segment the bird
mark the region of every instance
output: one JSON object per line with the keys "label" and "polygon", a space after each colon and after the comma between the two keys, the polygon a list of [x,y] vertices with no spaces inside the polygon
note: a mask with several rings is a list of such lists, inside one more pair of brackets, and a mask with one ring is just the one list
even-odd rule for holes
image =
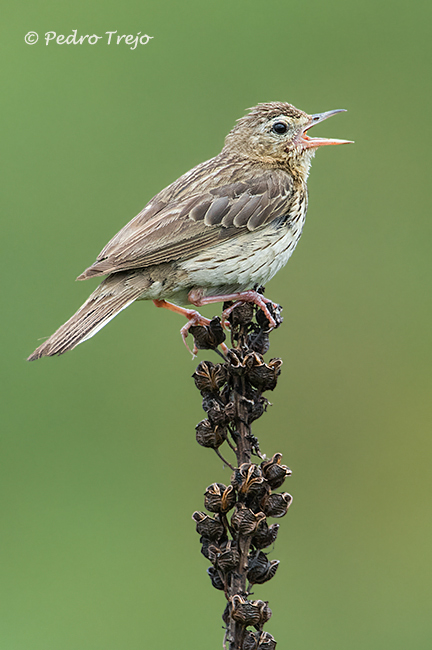
{"label": "bird", "polygon": [[92,337],[121,311],[137,300],[152,300],[155,305],[181,314],[188,319],[181,331],[184,342],[191,325],[207,325],[210,321],[191,308],[222,301],[252,302],[263,310],[271,328],[276,326],[269,305],[274,303],[257,291],[257,287],[264,285],[287,263],[301,236],[306,215],[308,198],[307,181],[312,160],[318,148],[328,145],[348,144],[352,141],[308,136],[309,128],[346,109],[309,114],[285,102],[269,102],[256,105],[240,118],[226,137],[221,153],[190,170],[151,199],[143,209],[109,241],[97,258],[77,279],[81,280],[106,276],[76,313],[28,357],[29,362],[45,356],[60,355]]}

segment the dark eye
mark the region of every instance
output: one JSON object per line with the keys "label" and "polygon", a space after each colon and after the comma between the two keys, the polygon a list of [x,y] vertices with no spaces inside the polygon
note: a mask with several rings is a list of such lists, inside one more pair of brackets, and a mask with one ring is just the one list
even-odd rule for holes
{"label": "dark eye", "polygon": [[273,126],[272,128],[273,132],[277,133],[278,134],[283,134],[287,132],[288,128],[287,124],[282,122],[276,122]]}

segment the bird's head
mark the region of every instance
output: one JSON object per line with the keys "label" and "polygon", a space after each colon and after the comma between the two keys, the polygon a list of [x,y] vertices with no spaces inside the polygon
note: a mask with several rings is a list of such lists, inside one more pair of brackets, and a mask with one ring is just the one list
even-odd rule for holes
{"label": "bird's head", "polygon": [[307,133],[310,128],[331,116],[345,110],[338,109],[321,113],[310,115],[287,103],[277,102],[259,104],[251,109],[247,116],[240,118],[236,125],[226,137],[224,151],[240,154],[252,159],[259,160],[265,164],[281,166],[287,166],[291,171],[307,176],[311,161],[318,147],[329,145],[346,144],[352,141],[323,138],[311,138]]}

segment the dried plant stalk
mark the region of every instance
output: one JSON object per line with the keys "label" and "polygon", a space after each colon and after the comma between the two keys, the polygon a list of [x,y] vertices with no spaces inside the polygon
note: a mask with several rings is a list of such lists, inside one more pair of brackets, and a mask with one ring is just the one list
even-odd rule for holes
{"label": "dried plant stalk", "polygon": [[[213,587],[224,591],[227,602],[223,617],[226,628],[223,647],[230,650],[272,650],[277,645],[274,636],[262,630],[272,612],[265,600],[250,600],[252,586],[269,581],[276,573],[280,561],[269,560],[264,550],[275,542],[280,524],[267,524],[267,517],[278,518],[285,515],[293,499],[287,492],[275,492],[291,474],[291,470],[281,463],[282,454],[276,452],[270,460],[261,454],[258,440],[251,432],[251,423],[262,416],[270,402],[262,394],[276,387],[282,364],[281,359],[271,359],[267,364],[262,356],[269,350],[268,322],[262,311],[250,304],[242,303],[233,308],[229,317],[232,347],[226,353],[223,363],[201,362],[192,377],[201,393],[207,417],[196,426],[196,439],[200,445],[213,449],[233,471],[230,486],[214,482],[205,492],[204,506],[213,516],[197,510],[193,515],[202,546],[201,552],[211,563],[208,571]],[[226,339],[219,319],[214,319],[208,327],[190,328],[198,348],[214,349]],[[225,443],[236,455],[236,467],[222,456],[220,449]],[[280,312],[275,309],[272,315],[281,325]],[[251,462],[254,455],[258,462]]]}

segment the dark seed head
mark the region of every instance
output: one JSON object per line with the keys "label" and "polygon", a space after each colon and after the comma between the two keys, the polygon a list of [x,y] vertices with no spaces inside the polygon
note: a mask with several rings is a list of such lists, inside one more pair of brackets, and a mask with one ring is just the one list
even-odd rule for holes
{"label": "dark seed head", "polygon": [[231,617],[245,626],[252,625],[256,627],[260,627],[266,623],[271,616],[271,611],[267,603],[261,600],[249,601],[241,596],[239,595],[234,595],[231,599]]}
{"label": "dark seed head", "polygon": [[221,571],[226,574],[233,570],[237,568],[240,560],[240,556],[239,552],[235,546],[232,546],[228,543],[225,550],[222,550],[218,555],[215,561],[215,566]]}
{"label": "dark seed head", "polygon": [[269,333],[258,327],[257,329],[252,331],[248,336],[248,347],[257,352],[263,355],[267,353],[270,347]]}
{"label": "dark seed head", "polygon": [[223,484],[215,483],[208,487],[205,493],[205,498],[204,505],[208,511],[218,513],[226,513],[235,505],[236,499],[236,495],[233,486],[231,485],[227,487]]}
{"label": "dark seed head", "polygon": [[276,641],[272,635],[267,632],[263,631],[258,631],[254,633],[249,630],[242,644],[242,650],[275,650],[276,646]]}
{"label": "dark seed head", "polygon": [[262,474],[260,467],[254,464],[243,463],[240,467],[235,470],[230,483],[236,488],[239,494],[239,499],[244,500],[246,497],[253,498],[257,496],[262,496],[266,490],[265,480]]}
{"label": "dark seed head", "polygon": [[217,570],[212,566],[207,569],[207,572],[211,580],[212,584],[213,587],[219,590],[224,590],[224,584]]}
{"label": "dark seed head", "polygon": [[266,410],[269,404],[268,400],[264,397],[260,395],[256,395],[253,401],[248,410],[248,423],[250,424],[257,419],[261,417]]}
{"label": "dark seed head", "polygon": [[265,514],[262,512],[255,513],[250,509],[241,503],[237,503],[235,511],[231,518],[231,526],[241,535],[253,535],[257,529],[261,521],[265,518]]}
{"label": "dark seed head", "polygon": [[256,532],[252,539],[253,546],[257,549],[262,549],[267,547],[274,543],[276,539],[278,532],[279,528],[279,524],[273,524],[269,527],[266,521],[267,520],[263,520],[258,527]]}
{"label": "dark seed head", "polygon": [[292,502],[292,496],[287,493],[273,493],[264,497],[262,506],[264,512],[266,516],[271,517],[278,518],[282,517],[286,514],[288,509]]}
{"label": "dark seed head", "polygon": [[216,449],[218,449],[222,443],[226,440],[227,432],[223,426],[218,425],[214,425],[207,419],[200,421],[196,427],[196,440],[201,446]]}
{"label": "dark seed head", "polygon": [[219,540],[223,535],[225,531],[223,524],[217,519],[210,517],[203,512],[195,511],[192,516],[193,519],[196,523],[196,529],[198,533],[208,539],[213,540]]}
{"label": "dark seed head", "polygon": [[276,387],[277,379],[280,374],[282,359],[273,359],[266,365],[262,356],[256,352],[249,352],[244,359],[244,364],[247,369],[247,376],[251,384],[263,392],[267,390],[272,390]]}
{"label": "dark seed head", "polygon": [[272,489],[277,489],[283,484],[286,478],[292,474],[291,470],[286,466],[281,464],[282,454],[276,453],[271,459],[261,463],[261,468],[264,476]]}
{"label": "dark seed head", "polygon": [[277,560],[269,561],[266,555],[262,551],[252,554],[249,559],[247,578],[251,584],[263,584],[272,578],[275,574],[279,565],[279,561]]}
{"label": "dark seed head", "polygon": [[[242,302],[233,310],[228,318],[228,320],[233,328],[243,325],[247,325],[251,322],[254,315],[254,305],[251,303]],[[230,306],[228,303],[224,304],[224,309]]]}
{"label": "dark seed head", "polygon": [[223,343],[226,337],[221,324],[220,318],[216,317],[206,326],[196,325],[189,328],[190,332],[194,338],[196,347],[199,349],[215,349],[222,343]]}
{"label": "dark seed head", "polygon": [[197,390],[213,393],[217,393],[226,381],[227,377],[225,366],[222,364],[218,364],[214,365],[211,361],[203,361],[198,366],[192,376],[193,376]]}

